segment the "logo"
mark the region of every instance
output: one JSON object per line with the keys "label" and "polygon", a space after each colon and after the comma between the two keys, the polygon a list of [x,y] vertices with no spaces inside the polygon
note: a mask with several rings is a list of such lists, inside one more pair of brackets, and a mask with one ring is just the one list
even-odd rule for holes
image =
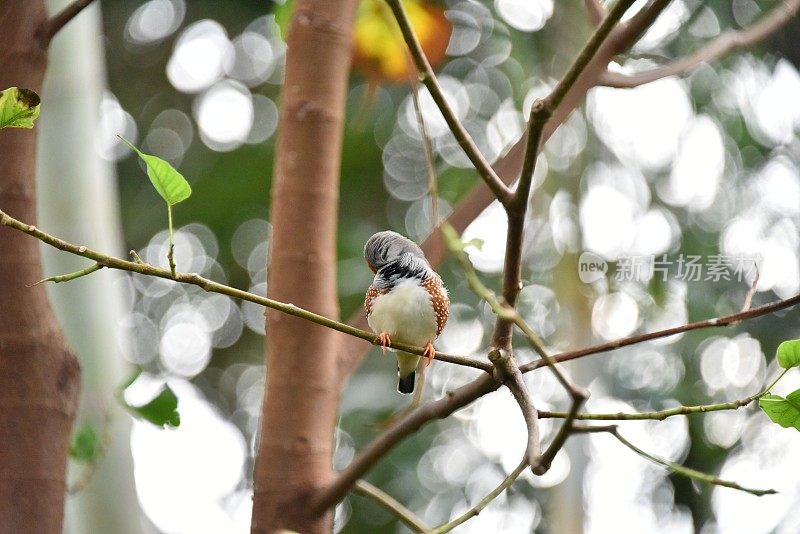
{"label": "logo", "polygon": [[580,256],[578,262],[578,275],[580,280],[584,283],[589,284],[604,278],[608,270],[608,265],[606,261],[596,254],[589,252],[583,252]]}

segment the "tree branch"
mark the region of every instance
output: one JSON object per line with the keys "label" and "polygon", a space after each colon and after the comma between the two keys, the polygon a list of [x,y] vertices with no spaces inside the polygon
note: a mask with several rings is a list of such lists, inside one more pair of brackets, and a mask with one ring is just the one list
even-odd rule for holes
{"label": "tree branch", "polygon": [[411,25],[401,0],[386,0],[397,21],[420,76],[420,80],[428,89],[454,136],[480,175],[499,201],[504,204],[510,199],[511,194],[509,189],[499,177],[480,151],[467,131],[461,123],[447,101],[443,91],[426,57]]}
{"label": "tree branch", "polygon": [[494,349],[489,356],[504,384],[508,387],[519,406],[526,424],[527,432],[526,455],[526,463],[530,465],[534,471],[541,465],[541,450],[538,420],[538,414],[531,395],[524,381],[518,366],[511,353],[505,351],[501,349]]}
{"label": "tree branch", "polygon": [[620,27],[620,36],[632,44],[649,28],[672,1],[673,0],[653,0],[651,3],[643,8],[638,12],[628,21]]}
{"label": "tree branch", "polygon": [[717,60],[731,53],[756,44],[762,41],[776,32],[795,16],[800,6],[800,0],[785,0],[777,3],[770,12],[749,28],[742,30],[725,32],[692,54],[675,60],[663,66],[651,70],[633,74],[625,74],[617,72],[608,71],[601,76],[598,85],[619,88],[634,88],[670,76],[684,76],[702,64]]}
{"label": "tree branch", "polygon": [[[800,294],[788,299],[780,300],[755,308],[732,314],[687,324],[649,333],[635,335],[572,351],[563,352],[552,357],[552,361],[559,362],[569,361],[594,354],[610,351],[623,347],[694,330],[713,327],[719,327],[733,325],[743,321],[758,317],[800,304]],[[520,368],[523,373],[539,368],[548,364],[544,359],[523,364]]]}
{"label": "tree branch", "polygon": [[364,480],[359,480],[355,483],[354,492],[363,496],[370,498],[388,510],[413,531],[420,533],[428,533],[432,531],[422,520],[406,507],[391,496],[375,486]]}
{"label": "tree branch", "polygon": [[84,9],[90,5],[95,0],[76,0],[46,21],[45,21],[39,29],[37,35],[44,44],[48,44],[57,33],[59,31],[74,18]]}
{"label": "tree branch", "polygon": [[539,418],[567,418],[571,417],[576,420],[663,420],[670,417],[680,415],[688,415],[728,410],[736,410],[745,407],[767,394],[788,371],[786,368],[778,377],[765,388],[757,394],[738,400],[714,404],[687,406],[678,406],[673,408],[656,411],[632,413],[621,412],[613,413],[583,413],[539,411]]}
{"label": "tree branch", "polygon": [[[185,273],[177,272],[173,275],[169,269],[163,269],[143,262],[139,259],[134,261],[129,261],[106,255],[83,246],[72,244],[44,232],[33,226],[17,220],[0,210],[0,224],[26,233],[55,248],[96,261],[96,265],[77,273],[52,277],[54,281],[61,281],[99,269],[98,266],[162,278],[178,282],[197,286],[208,292],[212,292],[255,303],[365,340],[375,345],[379,345],[378,338],[374,333],[359,329],[293,305],[271,299],[212,281],[195,273]],[[491,374],[493,368],[491,363],[457,355],[453,355],[437,352],[436,357],[440,361],[476,368]],[[389,347],[419,355],[425,353],[423,348],[392,341]]]}
{"label": "tree branch", "polygon": [[347,467],[343,469],[329,485],[311,498],[309,505],[318,510],[324,510],[336,504],[349,492],[352,485],[370,469],[396,445],[402,440],[417,431],[426,424],[435,419],[444,419],[457,410],[467,405],[486,394],[499,388],[501,384],[488,374],[483,374],[476,379],[457,389],[449,392],[442,398],[424,405],[412,411],[407,415],[394,423],[364,448]]}
{"label": "tree branch", "polygon": [[528,465],[527,458],[522,460],[512,473],[511,473],[493,490],[473,507],[451,521],[433,529],[433,534],[444,534],[451,531],[471,518],[476,516],[492,501],[512,485]]}
{"label": "tree branch", "polygon": [[773,489],[755,489],[742,486],[735,482],[722,479],[714,476],[653,455],[643,450],[629,441],[621,435],[617,427],[614,425],[607,427],[603,427],[602,432],[610,434],[615,437],[618,441],[640,456],[656,464],[663,466],[673,473],[698,481],[708,483],[713,485],[722,486],[760,496],[778,493]]}

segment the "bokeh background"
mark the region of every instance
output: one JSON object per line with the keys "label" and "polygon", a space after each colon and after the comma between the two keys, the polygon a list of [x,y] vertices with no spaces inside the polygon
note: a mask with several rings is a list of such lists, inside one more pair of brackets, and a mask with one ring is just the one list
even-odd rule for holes
{"label": "bokeh background", "polygon": [[[539,161],[526,239],[521,313],[555,351],[738,311],[753,280],[752,261],[741,274],[729,263],[729,279],[706,277],[712,257],[757,259],[759,279],[753,305],[795,295],[800,289],[800,91],[798,23],[793,22],[763,45],[703,66],[684,79],[669,78],[631,90],[595,88],[547,144]],[[116,137],[118,133],[176,166],[192,184],[193,197],[175,208],[177,268],[262,294],[266,291],[266,256],[270,237],[269,198],[285,47],[275,5],[265,1],[105,0],[87,12],[83,26],[64,29],[51,62],[63,77],[46,88],[42,128],[51,148],[65,146],[76,133],[48,116],[47,107],[94,75],[101,99],[81,129],[105,173],[105,201],[78,195],[65,213],[84,213],[82,224],[115,232],[120,254],[135,249],[146,262],[165,264],[166,212],[138,162]],[[76,501],[110,476],[109,492],[136,481],[126,525],[130,532],[249,533],[254,445],[265,376],[263,308],[141,275],[109,275],[105,300],[115,299],[113,322],[104,330],[114,343],[100,358],[141,367],[146,372],[124,393],[130,402],[144,402],[166,382],[178,394],[182,425],[168,431],[134,420],[114,407],[113,393],[84,400],[83,417],[122,429],[110,439],[124,451],[129,443],[133,464],[112,455],[102,459]],[[753,406],[736,411],[621,424],[623,435],[649,452],[750,486],[777,488],[779,495],[758,498],[681,479],[637,457],[608,436],[574,437],[544,478],[528,474],[457,532],[794,533],[800,531],[800,435],[774,425]],[[544,0],[446,1],[423,9],[439,78],[457,113],[489,160],[497,159],[522,133],[529,104],[553,85],[592,30],[581,2]],[[340,305],[345,318],[358,309],[371,278],[360,251],[373,231],[390,228],[421,242],[434,224],[420,136],[409,88],[387,45],[360,61],[351,77],[342,167],[338,260]],[[586,408],[596,412],[647,410],[739,399],[758,392],[777,372],[773,353],[781,340],[800,337],[799,312],[790,309],[728,329],[697,331],[580,360],[567,368],[593,394]],[[518,462],[524,450],[525,426],[512,397],[503,389],[404,441],[367,476],[431,524],[443,522],[483,498]],[[613,67],[625,71],[643,70],[694,50],[723,32],[749,25],[776,2],[675,0],[638,44]],[[374,349],[350,382],[342,400],[335,465],[343,467],[408,400],[396,394],[394,364]],[[437,346],[443,351],[484,357],[494,318],[468,289],[457,267],[449,260],[439,269],[452,296],[451,318]],[[441,215],[446,216],[478,179],[424,90],[422,108],[435,151]],[[485,241],[470,257],[488,286],[498,288],[505,231],[504,211],[494,203],[469,226],[463,238]],[[337,507],[336,531],[352,533],[407,531],[387,511],[353,494]],[[425,398],[435,398],[475,377],[475,370],[434,362],[429,370]],[[564,409],[569,401],[547,372],[525,375],[540,409]],[[578,280],[579,256],[588,250],[609,265],[606,275],[589,284]],[[90,532],[88,515],[112,514],[110,507],[70,506],[71,532]],[[360,19],[365,44],[382,35],[373,0],[365,0]],[[654,258],[670,264],[664,274],[645,269],[634,276],[617,276],[631,258]],[[697,281],[681,274],[679,259],[698,255],[704,270]],[[126,371],[118,367],[95,378],[112,393]],[[795,370],[774,391],[782,395],[800,386]],[[57,180],[42,187],[53,203],[66,194]],[[82,480],[94,468],[75,462],[72,478]],[[75,113],[75,101],[63,97],[65,114]],[[535,357],[523,347],[516,354],[522,363]],[[545,440],[555,424],[542,421]],[[62,306],[62,317],[83,313]],[[84,370],[96,365],[82,354]]]}

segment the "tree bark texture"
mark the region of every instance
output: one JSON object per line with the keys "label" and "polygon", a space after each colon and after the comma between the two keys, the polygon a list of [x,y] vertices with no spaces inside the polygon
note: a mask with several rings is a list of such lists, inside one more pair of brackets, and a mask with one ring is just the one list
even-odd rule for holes
{"label": "tree bark texture", "polygon": [[[76,358],[69,351],[49,303],[44,286],[26,287],[42,278],[39,244],[22,233],[1,229],[0,234],[0,305],[3,319],[0,323],[0,534],[24,533],[61,534],[65,492],[65,474],[71,428],[76,408],[79,383],[79,367]],[[46,44],[37,38],[36,31],[46,17],[44,2],[37,0],[9,0],[0,4],[0,90],[13,85],[41,92],[46,64]],[[0,204],[10,215],[31,221],[36,220],[36,187],[35,182],[36,128],[30,130],[8,129],[0,131]]]}
{"label": "tree bark texture", "polygon": [[[352,46],[352,33],[356,0],[299,0],[296,5],[287,41],[286,77],[283,89],[270,217],[273,225],[268,276],[269,297],[294,304],[330,317],[339,317],[335,270],[339,180],[345,104]],[[263,417],[254,476],[253,533],[265,533],[284,528],[308,534],[332,531],[332,513],[308,510],[307,496],[327,483],[332,475],[333,438],[340,391],[337,368],[337,348],[340,338],[338,332],[272,311],[267,311],[267,385],[262,410]]]}

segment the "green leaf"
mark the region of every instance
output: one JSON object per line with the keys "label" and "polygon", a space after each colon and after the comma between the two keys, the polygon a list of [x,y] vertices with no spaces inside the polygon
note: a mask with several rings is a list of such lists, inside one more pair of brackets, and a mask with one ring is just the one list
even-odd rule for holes
{"label": "green leaf", "polygon": [[146,154],[142,152],[130,142],[121,136],[117,136],[126,144],[139,155],[139,156],[146,164],[148,177],[160,196],[170,205],[174,205],[188,198],[191,194],[191,187],[182,175],[168,162],[156,156]]}
{"label": "green leaf", "polygon": [[771,394],[765,395],[759,399],[759,406],[768,416],[772,421],[785,428],[794,428],[800,431],[800,389],[789,394],[786,398],[780,396]]}
{"label": "green leaf", "polygon": [[40,111],[40,97],[33,91],[23,88],[11,87],[0,92],[0,129],[5,128],[33,128],[35,119],[38,118]]}
{"label": "green leaf", "polygon": [[127,404],[121,396],[121,401],[125,406],[134,416],[147,421],[157,426],[164,427],[180,427],[180,415],[177,409],[178,400],[176,396],[169,386],[165,386],[163,390],[153,399],[143,406],[134,406]]}
{"label": "green leaf", "polygon": [[69,452],[70,457],[76,460],[91,462],[97,458],[101,451],[101,443],[100,438],[96,429],[92,424],[84,424],[73,437],[70,447]]}
{"label": "green leaf", "polygon": [[787,369],[800,365],[800,339],[795,340],[788,340],[781,343],[777,350],[777,361],[782,368]]}

